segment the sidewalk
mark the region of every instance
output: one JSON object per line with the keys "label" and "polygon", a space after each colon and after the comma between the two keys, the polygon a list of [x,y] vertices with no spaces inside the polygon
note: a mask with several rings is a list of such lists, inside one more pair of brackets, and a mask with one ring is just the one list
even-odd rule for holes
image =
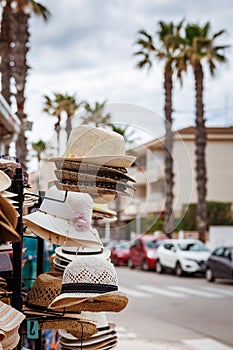
{"label": "sidewalk", "polygon": [[118,350],[193,350],[193,348],[191,348],[184,344],[176,342],[156,341],[157,342],[148,341],[140,339],[131,339],[133,340],[127,339],[128,340],[123,339],[119,339],[119,342],[116,348]]}

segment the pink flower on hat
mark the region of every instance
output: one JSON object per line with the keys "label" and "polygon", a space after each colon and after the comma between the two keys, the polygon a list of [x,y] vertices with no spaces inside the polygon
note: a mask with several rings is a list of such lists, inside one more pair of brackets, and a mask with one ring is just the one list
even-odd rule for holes
{"label": "pink flower on hat", "polygon": [[84,213],[80,211],[76,211],[71,219],[71,221],[74,227],[75,227],[77,231],[85,231],[89,229],[90,227],[90,223],[87,217]]}

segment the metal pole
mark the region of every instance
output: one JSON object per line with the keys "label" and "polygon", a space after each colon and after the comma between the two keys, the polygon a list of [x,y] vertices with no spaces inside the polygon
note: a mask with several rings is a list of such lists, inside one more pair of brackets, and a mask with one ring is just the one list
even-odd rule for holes
{"label": "metal pole", "polygon": [[[44,271],[44,241],[42,238],[38,237],[37,244],[37,276],[43,273]],[[39,191],[39,196],[40,194],[38,205],[39,208],[43,200],[43,196],[45,196],[45,192],[43,191]]]}

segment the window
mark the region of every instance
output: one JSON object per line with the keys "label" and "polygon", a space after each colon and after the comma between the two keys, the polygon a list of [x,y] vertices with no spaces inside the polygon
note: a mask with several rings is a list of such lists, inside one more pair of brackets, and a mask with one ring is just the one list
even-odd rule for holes
{"label": "window", "polygon": [[168,250],[171,250],[174,246],[174,245],[170,243],[166,243],[165,245],[164,243],[164,248]]}
{"label": "window", "polygon": [[222,246],[221,248],[217,248],[213,253],[214,256],[218,256],[219,257],[224,256],[224,249]]}

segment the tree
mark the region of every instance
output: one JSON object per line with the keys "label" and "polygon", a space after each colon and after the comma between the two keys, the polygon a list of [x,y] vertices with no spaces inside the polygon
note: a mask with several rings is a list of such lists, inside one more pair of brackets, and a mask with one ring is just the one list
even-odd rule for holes
{"label": "tree", "polygon": [[26,169],[26,162],[27,150],[25,133],[24,128],[24,123],[27,117],[24,110],[25,98],[24,94],[27,75],[29,67],[27,63],[27,55],[29,48],[29,38],[30,36],[28,28],[29,20],[31,13],[41,16],[46,20],[48,19],[50,13],[44,6],[33,0],[6,0],[1,25],[2,40],[6,40],[3,49],[3,55],[4,59],[3,62],[5,71],[1,71],[5,76],[4,89],[7,100],[9,100],[10,86],[10,78],[13,77],[15,81],[15,87],[16,91],[15,95],[17,108],[17,115],[22,123],[20,133],[17,140],[16,145],[17,156],[22,166]]}
{"label": "tree", "polygon": [[172,23],[159,22],[159,29],[155,38],[158,36],[158,47],[155,47],[153,37],[144,30],[140,30],[138,33],[139,36],[136,43],[141,49],[134,54],[140,57],[140,61],[137,63],[137,67],[141,69],[145,67],[151,68],[156,59],[160,60],[164,62],[164,82],[165,100],[164,104],[165,124],[165,128],[166,132],[165,137],[165,172],[166,192],[165,207],[164,230],[167,236],[171,236],[173,228],[173,190],[174,182],[172,150],[173,144],[172,121],[172,101],[173,79],[173,73],[176,69],[178,79],[179,77],[180,81],[182,76],[181,74],[184,67],[179,57],[180,49],[183,42],[180,32],[183,24],[183,19],[177,26]]}
{"label": "tree", "polygon": [[46,143],[42,140],[38,140],[40,141],[34,142],[32,144],[32,149],[35,151],[38,163],[38,170],[37,175],[38,173],[37,181],[37,185],[39,191],[39,180],[40,168],[40,164],[42,157],[41,159],[42,153],[45,151],[46,147]]}
{"label": "tree", "polygon": [[71,95],[65,94],[65,95],[56,93],[56,102],[59,107],[59,108],[61,111],[66,113],[66,126],[67,140],[68,140],[72,127],[72,117],[80,107],[83,103],[84,102],[81,102],[77,103],[75,95]]}
{"label": "tree", "polygon": [[207,61],[210,72],[213,76],[216,68],[216,63],[226,63],[226,58],[224,55],[224,50],[229,46],[223,45],[216,45],[215,41],[226,31],[222,30],[210,36],[210,24],[208,21],[205,25],[201,26],[197,24],[187,24],[185,28],[185,44],[182,56],[185,63],[192,66],[195,82],[195,101],[196,115],[195,119],[196,127],[195,151],[196,155],[196,170],[197,192],[197,214],[196,218],[199,235],[199,239],[203,242],[207,224],[207,208],[206,204],[207,188],[207,176],[205,150],[206,150],[206,133],[203,96],[204,90],[204,73],[202,63],[203,61]]}
{"label": "tree", "polygon": [[92,108],[90,104],[88,103],[85,104],[84,107],[88,114],[87,116],[83,117],[82,118],[83,121],[82,124],[93,124],[97,127],[101,125],[102,124],[109,124],[110,122],[111,117],[110,113],[104,114],[104,110],[106,102],[107,101],[101,102],[103,103],[96,102],[94,107]]}

